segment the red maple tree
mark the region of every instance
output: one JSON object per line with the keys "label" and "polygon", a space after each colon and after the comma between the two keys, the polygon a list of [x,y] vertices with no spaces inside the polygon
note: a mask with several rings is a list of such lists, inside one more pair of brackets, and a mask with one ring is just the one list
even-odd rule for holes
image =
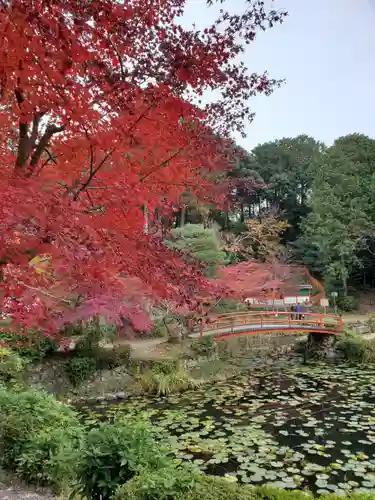
{"label": "red maple tree", "polygon": [[[202,32],[182,28],[179,20],[184,10],[185,0],[136,0],[120,2],[109,0],[1,0],[0,5],[0,158],[1,282],[3,310],[15,323],[56,331],[64,322],[102,313],[116,320],[122,315],[137,319],[150,302],[161,298],[192,305],[197,291],[207,294],[212,284],[192,265],[187,265],[178,254],[165,248],[158,231],[152,229],[180,203],[181,194],[188,189],[198,199],[212,199],[218,172],[226,166],[228,151],[225,139],[233,130],[243,133],[244,121],[253,117],[246,101],[257,92],[269,93],[277,83],[264,75],[249,74],[243,64],[235,61],[245,42],[251,41],[257,29],[282,20],[283,14],[265,12],[262,1],[248,2],[248,9],[240,16],[223,12],[217,21]],[[37,273],[29,264],[34,256],[44,256],[48,261],[47,271]],[[205,90],[215,90],[220,98],[203,106],[199,100]]]}

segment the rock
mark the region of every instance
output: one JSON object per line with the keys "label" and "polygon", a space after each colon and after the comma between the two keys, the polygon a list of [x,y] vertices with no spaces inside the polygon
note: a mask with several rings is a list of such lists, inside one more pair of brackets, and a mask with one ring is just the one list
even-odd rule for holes
{"label": "rock", "polygon": [[360,325],[358,326],[354,326],[353,329],[354,332],[359,334],[363,334],[370,333],[370,328],[368,326],[364,325]]}
{"label": "rock", "polygon": [[127,394],[124,392],[117,392],[116,397],[117,395],[117,399],[125,399],[127,398]]}
{"label": "rock", "polygon": [[109,393],[104,396],[105,400],[110,401],[114,401],[118,399],[117,396],[117,394],[113,393]]}

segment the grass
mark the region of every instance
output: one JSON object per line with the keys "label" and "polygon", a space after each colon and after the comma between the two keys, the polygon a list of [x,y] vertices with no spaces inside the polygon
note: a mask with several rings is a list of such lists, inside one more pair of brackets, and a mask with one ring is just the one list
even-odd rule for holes
{"label": "grass", "polygon": [[201,383],[201,382],[192,378],[179,360],[169,360],[171,361],[156,363],[153,367],[138,375],[136,377],[137,382],[144,392],[159,395],[164,395],[198,387]]}

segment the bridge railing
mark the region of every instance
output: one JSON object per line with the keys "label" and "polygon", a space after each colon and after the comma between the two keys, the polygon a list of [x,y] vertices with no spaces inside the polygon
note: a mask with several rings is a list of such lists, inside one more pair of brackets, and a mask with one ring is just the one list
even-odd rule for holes
{"label": "bridge railing", "polygon": [[336,331],[342,331],[342,320],[341,316],[330,314],[318,314],[306,312],[296,313],[298,312],[277,312],[273,311],[255,312],[238,312],[221,314],[205,318],[199,318],[192,326],[193,331],[198,332],[202,335],[207,332],[213,332],[224,333],[224,330],[229,331],[235,331],[238,327],[245,326],[249,326],[249,329],[267,329],[267,327],[283,327],[296,329],[299,325],[302,328],[310,327],[333,330]]}

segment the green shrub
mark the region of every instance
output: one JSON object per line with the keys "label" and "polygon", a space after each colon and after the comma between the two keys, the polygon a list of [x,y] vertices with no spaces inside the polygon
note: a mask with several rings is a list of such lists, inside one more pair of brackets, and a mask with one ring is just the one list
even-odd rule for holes
{"label": "green shrub", "polygon": [[155,338],[161,338],[168,337],[168,330],[166,326],[162,320],[155,322],[152,328],[151,332],[151,336]]}
{"label": "green shrub", "polygon": [[[38,447],[43,435],[52,434],[57,428],[62,432],[71,432],[71,429],[79,427],[79,423],[76,412],[68,406],[59,402],[51,396],[39,391],[14,392],[0,388],[0,464],[15,471],[19,466],[23,472],[22,457],[23,453],[29,454],[29,449]],[[45,451],[40,456],[45,457],[40,459],[43,463],[38,463],[35,456],[34,471],[39,467],[44,470],[44,459],[48,455],[53,455],[59,446],[55,443],[45,441]],[[30,463],[30,459],[24,458]],[[32,473],[33,479],[37,479]],[[33,444],[35,439],[37,444]]]}
{"label": "green shrub", "polygon": [[340,310],[346,312],[351,312],[357,310],[359,306],[359,302],[357,298],[353,296],[338,296],[336,300],[337,305]]}
{"label": "green shrub", "polygon": [[124,366],[128,366],[131,361],[131,357],[132,353],[131,346],[125,344],[121,345],[115,346],[112,349],[100,348],[93,352],[96,362],[96,369],[113,369],[117,367]]}
{"label": "green shrub", "polygon": [[74,493],[91,500],[109,500],[118,486],[129,480],[137,473],[146,468],[152,471],[160,469],[166,466],[168,460],[157,445],[148,426],[142,422],[138,423],[122,421],[118,421],[113,424],[103,423],[97,428],[91,429],[85,436],[80,452],[80,457],[77,469],[78,481]]}
{"label": "green shrub", "polygon": [[99,347],[99,342],[101,338],[101,333],[99,328],[96,322],[90,322],[86,324],[86,328],[83,330],[82,337],[78,340],[76,344],[75,349],[76,354],[80,357],[95,357],[95,353]]}
{"label": "green shrub", "polygon": [[6,384],[11,384],[13,385],[19,383],[22,379],[22,374],[23,374],[27,364],[24,359],[23,359],[16,353],[7,348],[0,347],[0,381]]}
{"label": "green shrub", "polygon": [[[167,468],[154,473],[145,471],[136,476],[117,490],[113,500],[305,500],[314,498],[308,493],[301,491],[287,491],[264,487],[253,487],[230,482],[225,479],[190,472],[183,468],[176,469]],[[351,496],[347,499],[360,500],[373,500],[373,495],[360,494]],[[342,498],[335,495],[327,495],[319,498],[326,500],[338,500]]]}
{"label": "green shrub", "polygon": [[205,336],[207,337],[200,338],[193,341],[191,345],[191,348],[196,355],[201,356],[205,356],[208,358],[212,357],[216,352],[216,345],[211,336]]}
{"label": "green shrub", "polygon": [[152,368],[137,376],[137,380],[143,390],[148,393],[163,395],[198,387],[200,382],[191,378],[188,373],[179,360],[169,360],[167,361],[155,363]]}
{"label": "green shrub", "polygon": [[370,330],[370,332],[375,332],[375,315],[372,314],[369,318],[366,323]]}
{"label": "green shrub", "polygon": [[39,361],[50,354],[57,351],[59,347],[58,343],[54,339],[47,337],[43,334],[38,332],[29,331],[25,333],[18,333],[7,331],[0,331],[0,343],[9,348],[20,356],[27,358],[35,362]]}
{"label": "green shrub", "polygon": [[374,362],[375,360],[375,343],[372,341],[364,338],[357,334],[351,333],[346,333],[344,336],[340,337],[336,345],[337,347],[348,361],[359,363]]}
{"label": "green shrub", "polygon": [[66,428],[43,429],[35,433],[31,440],[25,443],[22,449],[22,453],[17,460],[17,472],[25,479],[30,482],[45,485],[54,485],[61,488],[72,483],[76,476],[76,468],[80,453],[79,444],[83,434],[83,427],[77,423]]}
{"label": "green shrub", "polygon": [[70,359],[66,366],[66,370],[70,381],[72,385],[77,386],[83,382],[91,378],[96,370],[96,360],[92,357],[77,357]]}
{"label": "green shrub", "polygon": [[199,483],[200,477],[196,474],[192,473],[184,468],[176,468],[171,465],[155,472],[145,470],[122,486],[116,492],[113,500],[158,500],[175,499],[181,494],[185,495],[194,490]]}

